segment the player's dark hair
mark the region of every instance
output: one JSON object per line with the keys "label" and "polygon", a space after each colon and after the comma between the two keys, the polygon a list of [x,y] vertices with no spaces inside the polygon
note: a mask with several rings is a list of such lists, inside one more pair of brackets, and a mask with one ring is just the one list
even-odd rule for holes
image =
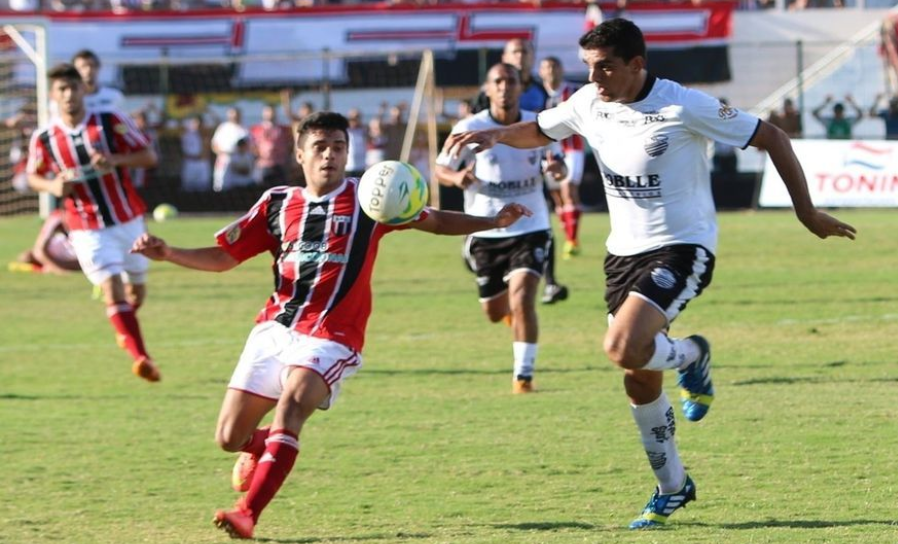
{"label": "player's dark hair", "polygon": [[556,66],[562,66],[561,60],[558,57],[554,56],[547,56],[542,59],[543,62],[549,62],[555,65]]}
{"label": "player's dark hair", "polygon": [[501,67],[517,75],[519,81],[523,78],[520,70],[515,66],[511,64],[503,62],[499,62],[491,66],[487,71],[487,75],[485,79],[487,82],[489,79],[489,73],[498,67]]}
{"label": "player's dark hair", "polygon": [[614,56],[619,57],[627,62],[636,57],[647,58],[645,39],[639,27],[627,19],[615,18],[603,22],[582,36],[579,41],[580,47],[585,50],[593,50],[610,47]]}
{"label": "player's dark hair", "polygon": [[316,130],[328,131],[333,130],[338,130],[342,131],[348,140],[348,131],[349,123],[346,117],[336,112],[320,111],[311,114],[302,119],[299,123],[296,132],[297,142],[301,145],[305,136],[310,132]]}
{"label": "player's dark hair", "polygon": [[72,56],[71,63],[73,64],[78,59],[82,59],[91,60],[95,62],[98,66],[101,64],[99,57],[92,50],[88,49],[83,49],[78,51]]}
{"label": "player's dark hair", "polygon": [[62,63],[54,66],[47,73],[48,79],[51,83],[56,80],[63,80],[81,83],[82,81],[81,75],[73,65],[66,63]]}

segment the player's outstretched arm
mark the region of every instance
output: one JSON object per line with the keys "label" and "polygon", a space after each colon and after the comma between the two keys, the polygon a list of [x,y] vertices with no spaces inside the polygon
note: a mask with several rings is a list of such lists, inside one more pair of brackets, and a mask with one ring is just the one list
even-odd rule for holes
{"label": "player's outstretched arm", "polygon": [[511,203],[503,207],[494,217],[481,217],[458,212],[435,210],[430,210],[427,217],[423,220],[411,224],[412,228],[441,235],[464,235],[485,230],[510,226],[522,217],[532,215],[531,210],[521,204]]}
{"label": "player's outstretched arm", "polygon": [[760,125],[750,144],[767,152],[777,171],[784,182],[790,195],[797,216],[804,226],[818,237],[825,238],[832,236],[846,237],[855,240],[856,229],[851,225],[842,222],[815,207],[810,197],[804,172],[792,148],[790,139],[782,130],[767,122],[760,120]]}
{"label": "player's outstretched arm", "polygon": [[543,147],[553,141],[540,131],[536,121],[529,121],[512,124],[508,126],[492,129],[464,132],[450,135],[446,142],[444,147],[452,157],[457,157],[463,147],[473,145],[472,149],[476,154],[501,143],[512,147],[525,149]]}
{"label": "player's outstretched arm", "polygon": [[220,272],[230,270],[240,263],[219,246],[192,249],[171,247],[162,239],[148,233],[143,233],[134,243],[131,249],[131,253],[140,253],[153,260],[160,261],[167,261],[182,267],[205,271]]}

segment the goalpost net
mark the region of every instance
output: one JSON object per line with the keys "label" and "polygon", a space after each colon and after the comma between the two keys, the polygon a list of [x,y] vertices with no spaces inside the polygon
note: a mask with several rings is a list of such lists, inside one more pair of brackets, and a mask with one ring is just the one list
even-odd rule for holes
{"label": "goalpost net", "polygon": [[27,149],[32,131],[47,120],[47,38],[45,26],[41,21],[25,22],[7,22],[0,20],[0,216],[35,213],[42,206],[49,207],[49,199],[41,199],[28,188],[25,168]]}

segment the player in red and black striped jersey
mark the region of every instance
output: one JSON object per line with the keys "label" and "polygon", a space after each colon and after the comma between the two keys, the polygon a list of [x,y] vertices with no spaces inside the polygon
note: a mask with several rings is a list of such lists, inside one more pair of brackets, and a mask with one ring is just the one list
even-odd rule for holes
{"label": "player in red and black striped jersey", "polygon": [[[133,250],[156,260],[165,260],[189,268],[210,271],[226,271],[263,252],[274,257],[275,290],[259,314],[231,380],[220,413],[216,437],[223,450],[241,453],[233,474],[232,487],[246,493],[232,510],[216,512],[215,524],[239,538],[251,538],[260,514],[281,486],[298,455],[300,430],[315,410],[329,408],[338,395],[342,381],[360,369],[365,329],[371,310],[371,277],[380,239],[390,231],[412,228],[436,234],[459,235],[510,225],[531,211],[520,205],[510,204],[493,217],[480,217],[426,208],[409,226],[393,227],[375,222],[361,211],[356,193],[358,180],[344,177],[348,153],[348,119],[337,113],[319,112],[304,118],[296,132],[296,157],[305,175],[307,187],[276,187],[266,191],[248,213],[216,234],[217,246],[195,249],[176,248],[147,233],[135,243]],[[271,427],[257,428],[265,415],[275,409]]]}
{"label": "player in red and black striped jersey", "polygon": [[117,341],[134,359],[132,372],[149,381],[158,381],[161,377],[145,348],[136,313],[146,296],[145,281],[149,262],[143,256],[130,254],[129,249],[138,236],[146,230],[143,218],[145,204],[131,184],[128,167],[154,167],[157,162],[156,154],[127,115],[116,111],[93,111],[85,107],[85,85],[78,71],[72,65],[60,64],[49,71],[50,95],[58,110],[50,125],[34,132],[30,143],[27,170],[29,183],[33,189],[50,193],[64,200],[66,219],[72,244],[83,271],[91,282],[102,289],[108,317],[116,332]]}
{"label": "player in red and black striped jersey", "polygon": [[[562,144],[568,175],[566,179],[562,180],[558,191],[552,191],[553,200],[555,200],[556,210],[565,232],[566,239],[563,251],[564,258],[568,259],[580,253],[578,236],[581,207],[579,189],[583,174],[585,161],[585,142],[581,136],[576,134],[562,140]],[[563,67],[558,57],[545,57],[540,63],[539,74],[549,96],[546,105],[546,109],[554,108],[569,98],[577,89],[573,84],[564,80]]]}

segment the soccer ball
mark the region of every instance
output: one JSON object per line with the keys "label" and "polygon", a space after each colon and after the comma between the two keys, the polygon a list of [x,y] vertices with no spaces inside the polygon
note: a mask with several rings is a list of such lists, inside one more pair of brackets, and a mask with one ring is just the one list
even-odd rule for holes
{"label": "soccer ball", "polygon": [[153,211],[153,217],[156,222],[163,222],[167,220],[175,218],[178,214],[178,210],[170,204],[162,203],[155,207]]}
{"label": "soccer ball", "polygon": [[399,161],[390,160],[378,163],[366,170],[359,181],[358,196],[361,208],[370,217],[376,221],[390,225],[403,225],[415,220],[428,202],[429,192],[428,184],[417,169],[410,165]]}

